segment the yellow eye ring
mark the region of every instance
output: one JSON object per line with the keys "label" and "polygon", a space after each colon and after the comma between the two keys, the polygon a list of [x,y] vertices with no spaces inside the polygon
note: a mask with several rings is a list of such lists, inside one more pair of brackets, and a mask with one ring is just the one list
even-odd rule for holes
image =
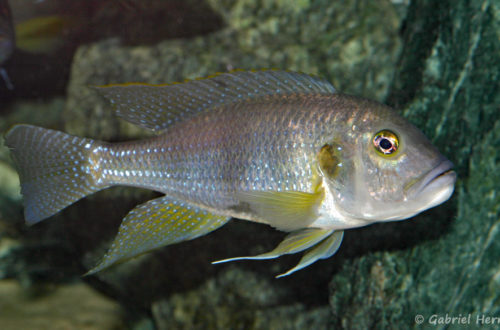
{"label": "yellow eye ring", "polygon": [[375,134],[372,140],[375,148],[378,153],[385,156],[393,155],[398,150],[399,146],[399,140],[396,134],[389,130],[381,130]]}

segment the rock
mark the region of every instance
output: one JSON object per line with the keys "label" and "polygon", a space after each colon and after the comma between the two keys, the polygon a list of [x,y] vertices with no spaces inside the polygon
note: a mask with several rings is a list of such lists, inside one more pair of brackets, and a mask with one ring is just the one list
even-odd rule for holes
{"label": "rock", "polygon": [[152,307],[153,316],[159,329],[215,329],[238,328],[265,329],[328,329],[330,312],[326,306],[308,309],[304,304],[296,303],[287,305],[283,302],[287,300],[287,293],[284,288],[276,287],[273,279],[263,277],[254,272],[244,271],[235,268],[231,268],[215,278],[207,280],[202,286],[191,291],[180,294],[176,294],[154,303]]}
{"label": "rock", "polygon": [[123,314],[119,305],[111,300],[96,292],[86,285],[81,283],[61,285],[57,287],[46,287],[37,292],[23,290],[17,282],[12,280],[2,280],[0,284],[0,322],[3,329],[93,329],[97,330],[120,329],[124,328]]}
{"label": "rock", "polygon": [[[385,239],[392,241],[380,251],[372,248],[379,243],[367,243],[368,252],[357,258],[345,262],[340,272],[333,277],[330,286],[330,303],[337,327],[348,328],[385,327],[406,328],[416,323],[416,315],[421,315],[423,324],[432,324],[432,314],[445,320],[446,312],[451,317],[471,315],[470,327],[476,326],[477,317],[493,317],[499,315],[499,275],[498,256],[500,252],[500,196],[498,192],[500,181],[500,114],[499,110],[500,98],[500,37],[500,4],[496,1],[412,1],[405,24],[403,51],[388,102],[404,107],[404,115],[417,125],[455,164],[459,177],[453,198],[444,205],[426,212],[403,225],[397,224],[383,226],[393,233]],[[365,234],[377,241],[374,227],[346,232],[345,248],[351,235]]]}

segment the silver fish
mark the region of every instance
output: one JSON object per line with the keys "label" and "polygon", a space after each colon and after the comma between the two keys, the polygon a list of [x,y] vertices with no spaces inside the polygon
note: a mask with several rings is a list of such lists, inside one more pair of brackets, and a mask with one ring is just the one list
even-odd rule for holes
{"label": "silver fish", "polygon": [[98,91],[114,105],[118,116],[134,124],[160,133],[152,138],[124,143],[107,143],[68,135],[64,133],[26,125],[15,126],[6,134],[6,144],[10,147],[19,172],[25,205],[25,217],[28,225],[39,222],[89,194],[114,185],[141,187],[161,192],[166,195],[136,207],[124,218],[114,242],[102,260],[89,274],[95,273],[121,260],[128,259],[153,249],[204,235],[218,228],[234,217],[266,224],[290,233],[274,251],[256,256],[226,259],[219,262],[243,259],[267,259],[308,249],[298,265],[280,276],[285,276],[316,261],[333,255],[340,246],[345,229],[363,226],[376,222],[405,219],[446,201],[452,194],[456,177],[451,162],[441,155],[420,131],[388,107],[373,101],[338,93],[328,81],[299,73],[276,71],[237,71],[179,84],[166,85],[125,84],[97,87]]}

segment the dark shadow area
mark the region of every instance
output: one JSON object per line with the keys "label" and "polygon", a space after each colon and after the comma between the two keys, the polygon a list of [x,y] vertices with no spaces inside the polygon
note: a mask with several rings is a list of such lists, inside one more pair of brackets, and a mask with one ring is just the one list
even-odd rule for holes
{"label": "dark shadow area", "polygon": [[397,70],[391,85],[389,94],[386,100],[387,104],[397,109],[403,108],[409,102],[414,99],[415,95],[422,87],[422,79],[423,71],[425,67],[424,63],[428,58],[439,33],[439,29],[442,24],[442,20],[444,16],[438,14],[434,15],[428,15],[429,12],[438,13],[448,11],[448,5],[446,1],[426,1],[411,1],[407,11],[407,15],[402,24],[401,29],[401,36],[403,40],[403,48],[397,64],[396,65]]}
{"label": "dark shadow area", "polygon": [[437,240],[447,233],[454,220],[457,206],[453,199],[442,206],[425,211],[424,213],[406,220],[383,223],[379,223],[369,226],[346,231],[341,249],[345,247],[347,251],[345,256],[349,258],[355,258],[373,251],[393,251],[409,249],[425,241],[433,240]]}
{"label": "dark shadow area", "polygon": [[48,53],[29,53],[16,49],[11,58],[1,65],[5,68],[14,86],[14,90],[9,90],[4,82],[0,80],[0,99],[3,105],[16,99],[41,98],[47,99],[57,95],[64,95],[69,78],[69,74],[73,55],[80,45],[110,38],[118,38],[123,45],[129,46],[152,45],[167,39],[180,38],[190,38],[211,33],[223,27],[223,19],[213,11],[205,1],[155,0],[148,0],[144,1],[134,0],[78,0],[76,1],[51,1],[51,8],[42,8],[38,11],[40,16],[53,15],[66,18],[69,22],[60,32],[60,47]]}

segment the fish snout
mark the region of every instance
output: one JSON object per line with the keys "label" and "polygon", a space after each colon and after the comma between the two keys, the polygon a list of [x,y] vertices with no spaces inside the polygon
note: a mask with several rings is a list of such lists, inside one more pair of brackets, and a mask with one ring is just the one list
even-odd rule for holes
{"label": "fish snout", "polygon": [[421,179],[407,189],[406,195],[408,200],[420,200],[426,204],[424,208],[430,208],[440,204],[449,199],[454,190],[454,186],[457,176],[456,172],[452,170],[454,166],[451,161],[445,159],[427,173],[423,175]]}

